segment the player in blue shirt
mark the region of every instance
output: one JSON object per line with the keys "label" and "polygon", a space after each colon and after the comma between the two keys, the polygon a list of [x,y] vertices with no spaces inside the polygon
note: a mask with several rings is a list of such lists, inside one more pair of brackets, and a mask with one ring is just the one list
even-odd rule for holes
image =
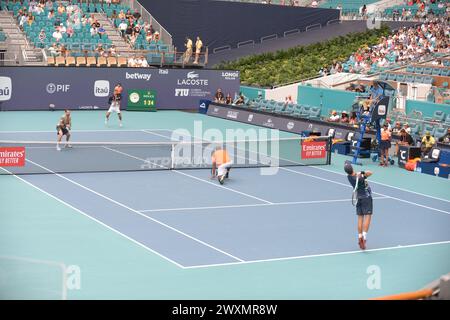
{"label": "player in blue shirt", "polygon": [[354,189],[354,191],[356,194],[357,201],[356,208],[356,213],[358,217],[358,242],[361,249],[364,250],[366,249],[366,244],[367,234],[370,226],[373,209],[373,202],[371,189],[368,183],[367,178],[371,176],[372,172],[368,171],[354,172],[353,168],[350,162],[346,162],[344,166],[344,170],[347,174],[348,180]]}

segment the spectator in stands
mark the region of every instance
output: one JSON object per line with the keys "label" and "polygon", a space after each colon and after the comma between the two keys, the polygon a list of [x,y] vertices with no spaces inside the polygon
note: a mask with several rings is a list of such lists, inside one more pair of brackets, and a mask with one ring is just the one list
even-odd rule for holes
{"label": "spectator in stands", "polygon": [[68,50],[67,49],[63,44],[60,49],[60,56],[64,57],[65,58],[69,56],[70,55]]}
{"label": "spectator in stands", "polygon": [[96,52],[98,56],[103,56],[104,52],[104,49],[102,43],[98,43],[97,47],[95,48],[95,52]]}
{"label": "spectator in stands", "polygon": [[67,30],[63,23],[60,23],[59,30],[62,34],[64,34],[68,31]]}
{"label": "spectator in stands", "polygon": [[229,92],[226,96],[225,100],[225,104],[229,105],[232,104],[233,101],[230,93]]}
{"label": "spectator in stands", "polygon": [[155,33],[155,31],[152,24],[150,24],[149,29],[150,33],[153,34]]}
{"label": "spectator in stands", "polygon": [[141,13],[140,15],[138,8],[137,10],[136,8],[133,14],[133,16],[135,20],[139,20],[140,16],[141,18]]}
{"label": "spectator in stands", "polygon": [[95,25],[91,25],[90,29],[90,33],[91,37],[95,37],[98,33],[97,27],[96,29],[94,26]]}
{"label": "spectator in stands", "polygon": [[186,37],[185,40],[186,41],[185,44],[186,50],[184,56],[184,64],[188,64],[192,55],[192,50],[193,44],[192,40],[188,37]]}
{"label": "spectator in stands", "polygon": [[194,64],[198,64],[201,51],[203,46],[203,42],[201,40],[199,36],[197,36],[197,39],[195,45],[196,49],[195,56]]}
{"label": "spectator in stands", "polygon": [[51,0],[47,0],[45,3],[45,6],[46,10],[53,10],[53,2]]}
{"label": "spectator in stands", "polygon": [[349,119],[349,124],[353,126],[357,126],[357,117],[356,112],[352,112]]}
{"label": "spectator in stands", "polygon": [[97,31],[99,35],[100,39],[102,39],[102,37],[105,33],[106,31],[103,26],[100,26]]}
{"label": "spectator in stands", "polygon": [[45,29],[41,29],[41,30],[38,37],[40,43],[39,47],[42,48],[45,46],[45,42],[46,38]]}
{"label": "spectator in stands", "polygon": [[147,31],[146,36],[145,38],[148,43],[149,43],[153,40],[153,36],[151,32],[149,31],[151,30]]}
{"label": "spectator in stands", "polygon": [[128,9],[125,14],[125,16],[127,20],[131,20],[131,22],[134,18],[133,14],[131,13],[130,9]]}
{"label": "spectator in stands", "polygon": [[392,128],[392,133],[396,135],[399,135],[401,130],[403,129],[400,122],[398,121],[396,121],[396,122],[393,129]]}
{"label": "spectator in stands", "polygon": [[59,3],[59,5],[57,9],[58,14],[61,15],[66,12],[65,8],[62,3]]}
{"label": "spectator in stands", "polygon": [[[153,34],[153,40],[157,43],[158,43],[160,39],[160,35],[158,31],[155,31]],[[192,48],[191,51],[192,53]]]}
{"label": "spectator in stands", "polygon": [[388,166],[389,162],[389,150],[391,147],[391,132],[388,127],[387,123],[385,123],[381,131],[381,139],[379,143],[380,157],[380,166]]}
{"label": "spectator in stands", "polygon": [[128,29],[128,26],[125,20],[123,19],[122,18],[121,22],[118,27],[120,32],[123,38],[124,36],[125,38],[127,27]]}
{"label": "spectator in stands", "polygon": [[332,110],[330,117],[328,119],[329,122],[339,122],[340,118],[340,117],[337,112],[336,110]]}
{"label": "spectator in stands", "polygon": [[339,120],[343,123],[348,123],[350,119],[349,120],[349,116],[348,113],[344,110],[343,112],[342,110],[341,116],[341,120]]}
{"label": "spectator in stands", "polygon": [[54,57],[59,55],[59,49],[56,43],[53,43],[53,44],[48,50],[51,56],[55,56]]}
{"label": "spectator in stands", "polygon": [[60,42],[63,36],[62,35],[62,34],[59,29],[56,29],[53,33],[52,37],[53,37],[56,42]]}
{"label": "spectator in stands", "polygon": [[140,59],[140,67],[149,67],[149,66],[148,62],[144,56],[141,56]]}
{"label": "spectator in stands", "polygon": [[447,132],[445,135],[438,139],[439,142],[442,143],[446,144],[450,144],[450,127],[449,129],[448,127]]}
{"label": "spectator in stands", "polygon": [[114,20],[118,18],[118,14],[117,14],[116,10],[113,10],[111,14],[110,18]]}
{"label": "spectator in stands", "polygon": [[128,60],[128,67],[136,67],[137,65],[135,57],[131,56],[130,56]]}
{"label": "spectator in stands", "polygon": [[119,13],[118,18],[123,20],[126,19],[126,16],[123,10],[122,9]]}
{"label": "spectator in stands", "polygon": [[107,5],[108,9],[111,5],[111,2],[113,1],[109,0],[104,0],[104,1]]}
{"label": "spectator in stands", "polygon": [[132,37],[130,36],[133,35],[133,26],[130,24],[128,24],[126,29],[125,32],[126,37],[128,38]]}
{"label": "spectator in stands", "polygon": [[214,102],[219,103],[223,103],[224,99],[224,95],[221,89],[222,88],[218,88],[215,94],[214,99],[215,97]]}
{"label": "spectator in stands", "polygon": [[422,137],[421,144],[421,151],[423,156],[428,154],[436,143],[436,142],[433,136],[432,137],[430,133],[428,130],[423,138]]}
{"label": "spectator in stands", "polygon": [[411,134],[411,129],[408,123],[405,123],[404,126],[405,131],[409,134]]}
{"label": "spectator in stands", "polygon": [[70,38],[74,35],[74,30],[72,26],[70,24],[67,28],[66,33],[69,39]]}
{"label": "spectator in stands", "polygon": [[290,104],[293,104],[294,103],[292,99],[292,96],[290,95],[286,97],[285,96],[285,100],[284,103],[285,107]]}
{"label": "spectator in stands", "polygon": [[31,12],[29,12],[27,18],[27,22],[30,27],[33,23],[35,19]]}
{"label": "spectator in stands", "polygon": [[235,104],[238,105],[243,105],[245,102],[245,97],[241,91],[239,94],[239,97],[236,99]]}
{"label": "spectator in stands", "polygon": [[318,7],[318,1],[314,0],[313,2],[312,0],[311,7],[316,8]]}
{"label": "spectator in stands", "polygon": [[83,26],[86,26],[88,22],[88,19],[84,13],[81,19],[81,22]]}
{"label": "spectator in stands", "polygon": [[115,45],[111,45],[109,49],[109,56],[113,57],[117,57],[117,53]]}

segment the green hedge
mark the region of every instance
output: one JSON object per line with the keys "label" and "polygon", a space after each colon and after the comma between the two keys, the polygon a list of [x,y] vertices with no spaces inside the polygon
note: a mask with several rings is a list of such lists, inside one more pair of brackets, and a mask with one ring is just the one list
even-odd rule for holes
{"label": "green hedge", "polygon": [[267,53],[245,57],[236,61],[220,63],[216,68],[223,69],[239,70],[241,73],[241,83],[244,85],[264,87],[268,87],[293,82],[312,77],[317,76],[320,69],[325,66],[328,66],[337,61],[344,62],[355,52],[360,48],[364,46],[371,46],[379,43],[381,37],[390,34],[390,29],[384,25],[379,29],[375,29],[364,32],[356,33],[352,33],[345,36],[341,36],[327,41],[306,46],[299,46],[291,48],[287,50],[280,50],[274,53]]}

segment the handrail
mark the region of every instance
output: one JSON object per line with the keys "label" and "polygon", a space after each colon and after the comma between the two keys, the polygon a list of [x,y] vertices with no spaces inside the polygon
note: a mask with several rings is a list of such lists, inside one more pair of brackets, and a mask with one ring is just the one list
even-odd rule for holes
{"label": "handrail", "polygon": [[327,23],[327,27],[328,26],[331,24],[336,22],[340,24],[341,23],[343,22],[339,19],[331,19],[333,20],[329,20]]}
{"label": "handrail", "polygon": [[260,42],[271,40],[279,38],[278,37],[278,35],[276,34],[270,34],[272,35],[265,36],[260,38]]}
{"label": "handrail", "polygon": [[300,33],[300,29],[295,28],[297,29],[292,29],[284,32],[283,35],[285,37],[289,35]]}
{"label": "handrail", "polygon": [[242,47],[240,46],[251,45],[249,44],[254,45],[255,43],[255,41],[253,40],[246,40],[248,41],[243,41],[238,43],[237,45],[237,49],[238,48]]}
{"label": "handrail", "polygon": [[319,23],[315,24],[314,24],[306,27],[305,30],[306,32],[313,28],[317,26],[319,26],[319,29],[322,28],[322,25]]}
{"label": "handrail", "polygon": [[231,46],[230,45],[226,45],[224,46],[218,47],[213,49],[213,53],[216,53],[220,51],[231,50]]}

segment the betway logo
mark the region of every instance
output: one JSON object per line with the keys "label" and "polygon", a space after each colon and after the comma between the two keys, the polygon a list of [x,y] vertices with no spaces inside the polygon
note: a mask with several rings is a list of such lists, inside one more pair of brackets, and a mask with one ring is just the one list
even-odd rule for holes
{"label": "betway logo", "polygon": [[188,73],[187,76],[188,79],[194,79],[199,78],[199,75],[193,71],[192,71]]}
{"label": "betway logo", "polygon": [[143,80],[148,81],[150,80],[152,75],[150,74],[134,73],[130,73],[126,72],[126,79],[137,80]]}

